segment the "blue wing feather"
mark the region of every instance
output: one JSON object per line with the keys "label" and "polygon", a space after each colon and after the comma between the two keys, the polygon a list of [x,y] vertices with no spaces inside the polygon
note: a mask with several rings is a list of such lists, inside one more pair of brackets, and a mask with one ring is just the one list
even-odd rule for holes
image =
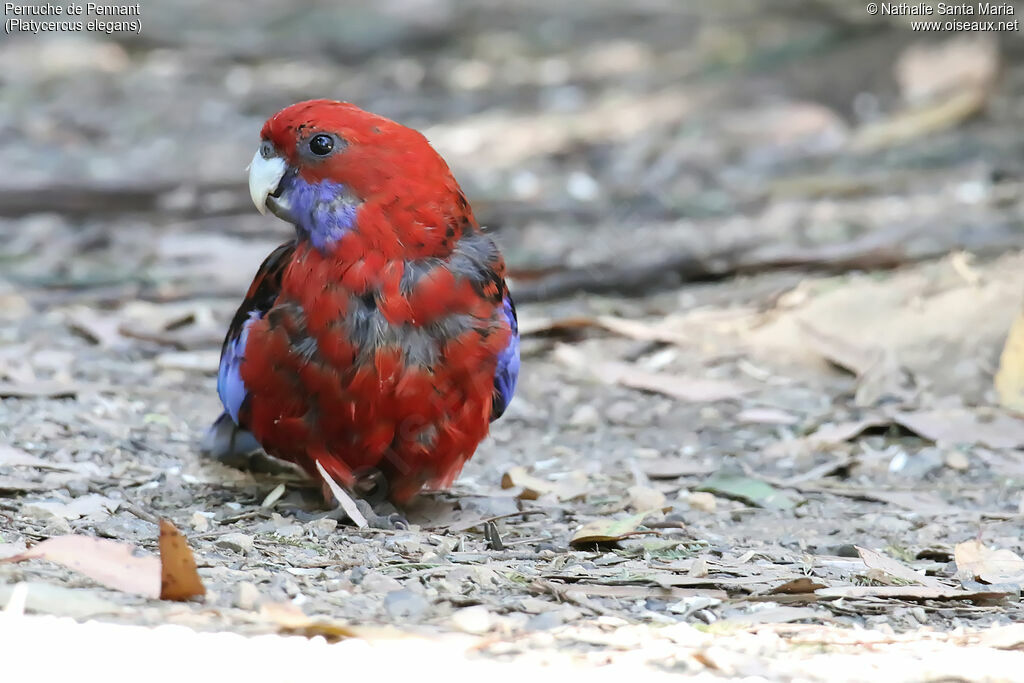
{"label": "blue wing feather", "polygon": [[222,347],[217,383],[217,388],[224,410],[208,431],[201,444],[203,451],[223,462],[241,467],[247,460],[248,454],[259,449],[258,443],[246,428],[245,419],[245,403],[248,393],[241,375],[241,366],[248,337],[248,331],[254,321],[262,317],[273,305],[280,291],[281,277],[294,252],[295,242],[289,242],[280,246],[263,262],[230,325]]}
{"label": "blue wing feather", "polygon": [[512,333],[506,348],[499,354],[494,381],[494,391],[492,403],[491,421],[495,420],[503,414],[512,399],[516,386],[520,367],[520,341],[516,311],[511,296],[506,292],[503,302],[503,313],[509,323]]}
{"label": "blue wing feather", "polygon": [[240,416],[247,393],[240,371],[249,329],[254,321],[262,317],[273,305],[280,291],[282,275],[294,252],[297,243],[293,241],[281,245],[270,254],[261,265],[243,301],[232,320],[222,347],[217,386],[219,396],[226,412],[236,425],[243,426]]}

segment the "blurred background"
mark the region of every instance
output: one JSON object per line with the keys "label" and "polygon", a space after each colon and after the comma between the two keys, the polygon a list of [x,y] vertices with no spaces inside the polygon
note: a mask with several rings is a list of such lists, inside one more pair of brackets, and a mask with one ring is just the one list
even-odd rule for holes
{"label": "blurred background", "polygon": [[345,99],[424,131],[452,165],[484,222],[499,234],[524,298],[547,299],[601,284],[551,276],[568,269],[640,267],[632,278],[614,273],[606,287],[642,291],[678,281],[795,265],[836,270],[849,265],[870,267],[935,256],[957,247],[991,254],[1019,244],[1022,100],[1021,33],[911,32],[908,17],[869,16],[860,4],[823,0],[707,3],[654,0],[580,3],[402,0],[378,2],[220,3],[162,1],[143,6],[141,33],[9,34],[0,46],[0,158],[6,171],[0,184],[0,257],[7,286],[64,299],[116,294],[145,299],[236,293],[263,253],[287,234],[284,226],[255,216],[244,188],[244,171],[264,119],[288,103],[316,97]]}

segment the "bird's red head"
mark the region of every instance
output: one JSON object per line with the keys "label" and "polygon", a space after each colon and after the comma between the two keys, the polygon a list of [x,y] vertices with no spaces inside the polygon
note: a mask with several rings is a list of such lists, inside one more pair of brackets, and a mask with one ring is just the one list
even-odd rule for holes
{"label": "bird's red head", "polygon": [[[250,167],[250,190],[259,210],[267,209],[298,227],[300,234],[308,234],[319,247],[336,238],[341,228],[348,229],[358,221],[362,230],[375,231],[371,224],[394,226],[400,240],[416,236],[403,233],[402,226],[428,225],[444,229],[448,224],[469,222],[475,229],[475,220],[447,164],[419,132],[345,102],[312,99],[289,106],[271,117],[263,126],[261,146]],[[401,217],[389,214],[403,210]]]}
{"label": "bird's red head", "polygon": [[425,175],[441,179],[451,176],[448,166],[420,133],[386,118],[365,111],[350,103],[328,100],[312,100],[292,105],[275,114],[264,124],[261,134],[309,183],[325,179],[344,183],[358,194],[365,195],[380,191],[391,183]]}

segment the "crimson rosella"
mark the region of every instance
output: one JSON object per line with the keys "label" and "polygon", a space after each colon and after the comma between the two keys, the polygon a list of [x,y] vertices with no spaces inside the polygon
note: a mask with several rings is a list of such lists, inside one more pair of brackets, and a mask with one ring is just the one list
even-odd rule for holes
{"label": "crimson rosella", "polygon": [[317,461],[338,483],[359,494],[371,481],[391,502],[404,503],[424,488],[446,487],[453,481],[512,398],[520,366],[517,315],[504,280],[505,263],[494,241],[480,230],[468,202],[445,162],[420,133],[344,102],[316,100],[291,105],[270,118],[262,128],[262,140],[249,168],[249,188],[256,207],[295,225],[296,237],[273,251],[262,264],[230,326],[222,348],[217,389],[225,411],[212,430],[214,454],[223,457],[258,444],[271,455],[296,463],[318,480]]}

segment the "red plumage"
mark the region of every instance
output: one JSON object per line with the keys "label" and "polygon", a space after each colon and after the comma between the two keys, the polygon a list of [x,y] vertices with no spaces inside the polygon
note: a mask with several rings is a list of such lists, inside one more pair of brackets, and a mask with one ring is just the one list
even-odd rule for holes
{"label": "red plumage", "polygon": [[249,430],[268,453],[296,463],[316,477],[316,460],[339,482],[351,488],[365,471],[383,474],[391,500],[403,503],[423,488],[445,487],[453,481],[510,399],[518,367],[518,336],[513,306],[504,282],[505,264],[490,238],[483,234],[447,165],[420,133],[346,103],[319,100],[292,105],[267,121],[261,133],[265,144],[253,164],[280,174],[262,199],[279,215],[296,224],[298,239],[279,248],[263,264],[234,320],[224,344],[218,388],[227,411],[239,428]]}

